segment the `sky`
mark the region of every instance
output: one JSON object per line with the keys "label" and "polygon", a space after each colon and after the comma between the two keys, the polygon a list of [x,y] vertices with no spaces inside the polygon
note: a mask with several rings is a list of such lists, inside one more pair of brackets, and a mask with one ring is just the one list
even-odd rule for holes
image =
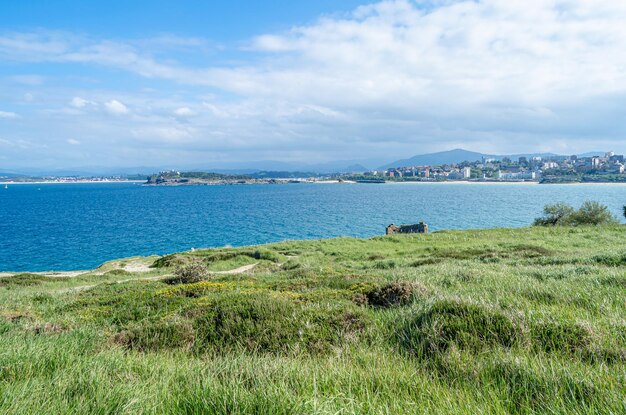
{"label": "sky", "polygon": [[0,171],[24,168],[63,168],[93,166],[235,166],[262,160],[316,164],[336,160],[365,160],[383,163],[417,154],[459,148],[495,154],[542,152],[565,154],[610,150],[626,154],[626,2],[607,0],[387,0],[370,3],[350,0],[282,1],[236,0],[145,0],[124,1],[0,0]]}

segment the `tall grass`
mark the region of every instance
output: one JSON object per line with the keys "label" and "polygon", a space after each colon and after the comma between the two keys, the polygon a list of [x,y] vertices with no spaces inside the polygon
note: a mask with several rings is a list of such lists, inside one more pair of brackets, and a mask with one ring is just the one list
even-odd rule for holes
{"label": "tall grass", "polygon": [[[135,274],[119,271],[112,263],[102,268],[108,271],[72,278],[58,278],[27,274],[3,279],[0,285],[0,413],[195,414],[303,414],[455,413],[518,414],[626,414],[626,262],[626,227],[618,226],[587,228],[538,228],[440,232],[429,235],[402,235],[364,240],[347,238],[318,241],[296,241],[250,248],[197,251],[165,257],[148,273]],[[244,274],[212,274],[202,281],[170,285],[164,281],[182,264],[202,262],[208,268],[221,269],[253,261],[259,265]]]}

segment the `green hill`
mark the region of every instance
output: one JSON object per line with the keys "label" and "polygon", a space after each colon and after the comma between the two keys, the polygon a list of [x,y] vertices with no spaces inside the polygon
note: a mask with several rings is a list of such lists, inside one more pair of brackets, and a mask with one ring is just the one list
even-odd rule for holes
{"label": "green hill", "polygon": [[[510,229],[438,232],[430,235],[394,235],[363,240],[350,238],[287,242],[256,247],[200,250],[157,258],[135,258],[115,261],[82,275],[19,274],[0,278],[0,413],[223,414],[296,414],[514,413],[611,414],[626,413],[626,226]],[[205,278],[184,284],[180,278],[196,277],[198,270]],[[172,278],[177,266],[191,271]]]}

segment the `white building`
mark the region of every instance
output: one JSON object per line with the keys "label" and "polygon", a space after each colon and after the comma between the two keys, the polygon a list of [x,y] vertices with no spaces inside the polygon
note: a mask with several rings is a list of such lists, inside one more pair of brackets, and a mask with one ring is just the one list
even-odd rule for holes
{"label": "white building", "polygon": [[468,166],[463,168],[463,177],[464,179],[468,179],[471,178],[471,167]]}

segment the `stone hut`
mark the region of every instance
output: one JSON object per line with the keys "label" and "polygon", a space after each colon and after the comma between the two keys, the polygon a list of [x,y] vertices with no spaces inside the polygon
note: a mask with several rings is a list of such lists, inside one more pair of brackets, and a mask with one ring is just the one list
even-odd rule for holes
{"label": "stone hut", "polygon": [[422,221],[417,224],[404,224],[398,226],[394,224],[390,224],[390,225],[386,227],[386,234],[389,235],[393,234],[412,233],[421,233],[428,234],[428,225]]}

